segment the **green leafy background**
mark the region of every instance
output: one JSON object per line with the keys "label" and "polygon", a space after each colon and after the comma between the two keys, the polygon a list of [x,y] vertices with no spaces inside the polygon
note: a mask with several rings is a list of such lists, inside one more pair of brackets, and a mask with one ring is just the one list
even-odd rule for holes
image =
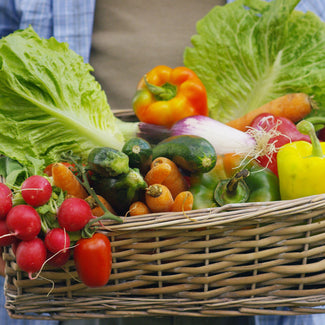
{"label": "green leafy background", "polygon": [[299,2],[298,0],[276,0],[269,2],[258,0],[238,0],[223,6],[217,6],[197,23],[197,34],[192,37],[193,47],[186,48],[184,54],[184,64],[195,71],[207,88],[210,116],[223,122],[237,118],[271,100],[286,94],[296,92],[303,92],[313,97],[319,108],[311,114],[325,115],[325,23],[321,21],[319,17],[310,12],[305,14],[294,9]]}

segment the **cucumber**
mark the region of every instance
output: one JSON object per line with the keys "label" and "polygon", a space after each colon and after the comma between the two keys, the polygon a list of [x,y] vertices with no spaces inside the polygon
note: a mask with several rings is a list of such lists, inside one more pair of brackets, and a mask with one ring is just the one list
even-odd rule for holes
{"label": "cucumber", "polygon": [[128,173],[129,169],[129,159],[127,155],[121,151],[108,147],[96,147],[91,150],[88,156],[88,166],[90,170],[94,171],[99,174],[106,177],[113,177],[122,174]]}
{"label": "cucumber", "polygon": [[153,149],[153,160],[159,157],[165,157],[175,162],[176,165],[185,170],[191,172],[196,172],[205,173],[210,171],[215,165],[217,160],[217,156],[214,147],[205,139],[201,137],[192,135],[178,135],[176,136],[171,136],[157,144]]}
{"label": "cucumber", "polygon": [[129,158],[129,166],[132,168],[138,168],[143,175],[149,170],[152,159],[152,148],[149,142],[141,138],[132,138],[127,140],[122,149],[122,152],[126,154]]}

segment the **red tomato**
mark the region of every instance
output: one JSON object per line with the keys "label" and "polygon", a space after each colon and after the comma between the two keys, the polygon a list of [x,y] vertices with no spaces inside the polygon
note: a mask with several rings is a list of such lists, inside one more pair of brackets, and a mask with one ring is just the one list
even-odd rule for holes
{"label": "red tomato", "polygon": [[109,279],[111,272],[112,262],[112,258],[111,247],[109,239],[103,234],[99,233],[95,233],[91,238],[81,239],[78,241],[76,246],[74,249],[74,259],[76,267],[79,277],[83,283],[89,287],[98,287],[106,285]]}

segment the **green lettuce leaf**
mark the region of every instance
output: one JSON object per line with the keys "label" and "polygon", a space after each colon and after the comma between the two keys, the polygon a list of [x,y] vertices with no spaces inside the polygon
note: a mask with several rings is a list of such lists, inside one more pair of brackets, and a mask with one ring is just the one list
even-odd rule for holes
{"label": "green lettuce leaf", "polygon": [[70,150],[84,158],[93,146],[109,146],[120,150],[124,143],[124,137],[117,124],[116,119],[108,104],[106,95],[91,73],[92,67],[84,62],[81,56],[69,49],[67,43],[60,43],[53,38],[47,39],[41,39],[31,27],[24,30],[20,30],[0,39],[0,153],[6,156],[16,160],[26,166],[31,165],[31,158],[42,160],[47,164],[60,159],[61,153]]}
{"label": "green lettuce leaf", "polygon": [[303,13],[294,9],[300,0],[276,0],[269,2],[258,0],[238,0],[223,6],[217,6],[197,23],[197,34],[192,37],[192,47],[186,48],[184,54],[184,64],[196,72],[206,87],[208,95],[208,101],[210,116],[215,119],[226,122],[239,117],[269,101],[288,93],[303,92],[313,97],[319,108],[314,114],[325,115],[325,23],[321,21],[319,17],[310,12]]}

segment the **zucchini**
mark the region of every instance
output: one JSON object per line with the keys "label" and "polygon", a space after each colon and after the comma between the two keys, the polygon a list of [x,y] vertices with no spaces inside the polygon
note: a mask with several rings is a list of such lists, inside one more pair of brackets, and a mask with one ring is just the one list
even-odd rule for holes
{"label": "zucchini", "polygon": [[143,175],[149,170],[152,159],[152,148],[149,142],[141,138],[132,138],[127,140],[122,149],[122,150],[129,158],[129,166],[132,168],[138,168]]}
{"label": "zucchini", "polygon": [[96,147],[91,150],[88,156],[88,166],[90,170],[94,171],[99,174],[106,177],[112,177],[117,176],[121,174],[127,173],[129,170],[129,160],[128,156],[124,153],[118,150],[108,147]]}
{"label": "zucchini", "polygon": [[165,157],[175,162],[175,164],[184,170],[191,172],[196,172],[205,173],[210,171],[216,165],[217,157],[214,147],[204,138],[193,135],[178,135],[176,136],[171,136],[157,144],[153,149],[153,160],[159,157]]}

